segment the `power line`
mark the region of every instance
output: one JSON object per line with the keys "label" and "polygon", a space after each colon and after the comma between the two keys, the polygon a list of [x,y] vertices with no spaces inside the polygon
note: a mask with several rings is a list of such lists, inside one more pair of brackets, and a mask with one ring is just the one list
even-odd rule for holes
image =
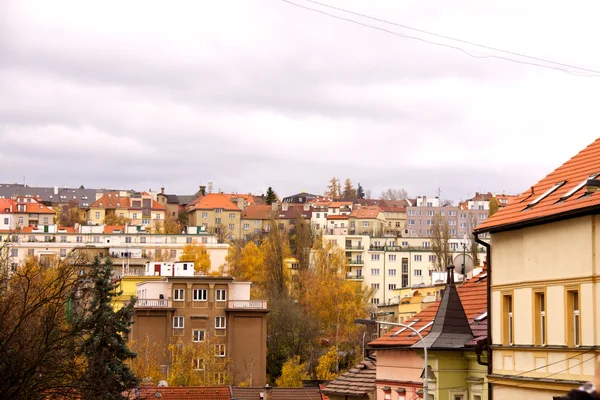
{"label": "power line", "polygon": [[[310,0],[307,1],[354,14],[375,20],[410,29],[465,43],[511,54],[531,59],[551,63],[559,66],[546,65],[538,63],[519,60],[512,58],[495,55],[475,55],[460,47],[444,43],[437,42],[414,36],[405,35],[388,29],[368,24],[348,18],[333,14],[314,8],[295,3],[289,0],[279,0],[281,1],[300,8],[322,14],[337,19],[349,22],[404,38],[416,40],[426,43],[449,48],[460,51],[471,57],[481,59],[490,58],[494,58],[517,63],[561,71],[574,76],[583,77],[596,77],[600,76],[600,71],[583,68],[560,63],[529,56],[521,55],[517,53],[507,51],[456,39],[433,33],[402,25],[353,12]],[[559,67],[560,65],[584,71],[594,72],[592,74],[587,74],[575,73]]]}
{"label": "power line", "polygon": [[572,65],[527,55],[515,52],[481,44],[465,40],[455,38],[445,35],[409,26],[378,18],[333,6],[313,0],[304,0],[312,3],[317,4],[351,14],[384,23],[400,27],[422,33],[470,45],[486,49],[504,53],[516,56],[566,67],[577,69],[588,72],[600,74],[600,71],[593,70]]}

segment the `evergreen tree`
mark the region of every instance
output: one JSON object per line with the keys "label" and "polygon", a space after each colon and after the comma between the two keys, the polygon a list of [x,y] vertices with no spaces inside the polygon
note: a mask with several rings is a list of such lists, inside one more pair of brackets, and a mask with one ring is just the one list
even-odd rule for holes
{"label": "evergreen tree", "polygon": [[111,261],[107,259],[102,263],[97,256],[90,268],[89,280],[92,284],[89,291],[91,301],[85,309],[85,317],[90,324],[91,328],[82,346],[81,351],[85,357],[87,365],[83,374],[80,389],[83,398],[110,399],[122,399],[126,391],[134,388],[140,383],[125,361],[133,358],[137,355],[128,349],[126,341],[126,336],[130,331],[134,310],[135,298],[128,304],[117,311],[113,308],[113,300],[116,296],[120,296],[122,292],[117,292],[117,286],[112,279],[113,266]]}
{"label": "evergreen tree", "polygon": [[364,199],[365,197],[365,193],[363,188],[359,182],[356,191],[356,195],[357,199]]}
{"label": "evergreen tree", "polygon": [[274,191],[271,186],[269,186],[266,193],[266,204],[271,205],[272,203],[277,201],[277,197],[275,192]]}
{"label": "evergreen tree", "polygon": [[499,209],[499,204],[496,198],[494,197],[490,199],[489,204],[489,208],[488,217],[490,217],[496,213]]}
{"label": "evergreen tree", "polygon": [[356,189],[353,186],[351,181],[348,177],[345,181],[344,189],[342,195],[342,199],[348,201],[352,201],[356,199],[357,193]]}

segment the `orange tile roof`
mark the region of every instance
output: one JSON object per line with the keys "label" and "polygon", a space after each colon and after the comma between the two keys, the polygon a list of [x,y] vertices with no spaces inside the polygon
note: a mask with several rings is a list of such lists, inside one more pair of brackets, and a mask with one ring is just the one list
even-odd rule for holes
{"label": "orange tile roof", "polygon": [[376,219],[380,212],[382,212],[381,208],[377,206],[367,206],[369,207],[354,208],[350,214],[350,216],[359,219]]}
{"label": "orange tile roof", "polygon": [[241,211],[239,207],[234,203],[231,200],[229,196],[224,194],[218,193],[210,193],[203,197],[196,203],[194,207],[195,209],[204,210],[221,209],[231,211]]}
{"label": "orange tile roof", "polygon": [[125,226],[119,225],[106,225],[104,228],[104,233],[107,234],[111,234],[115,232],[116,231],[122,231],[122,233],[125,229]]}
{"label": "orange tile roof", "polygon": [[256,204],[252,204],[247,206],[247,207],[242,213],[241,219],[265,220],[270,218],[273,212],[271,205]]}
{"label": "orange tile roof", "polygon": [[331,202],[329,205],[330,208],[338,208],[342,206],[350,206],[354,203],[351,202],[341,201],[337,201],[335,202]]}
{"label": "orange tile roof", "polygon": [[[477,324],[474,319],[487,311],[487,273],[481,273],[468,281],[457,289],[459,297],[474,334],[476,338],[483,334],[477,329],[473,328]],[[398,327],[370,343],[373,347],[382,346],[410,346],[416,343],[419,339],[413,332],[407,329],[395,337],[391,336],[397,331],[404,328]],[[413,321],[418,320],[412,327],[418,330],[434,320],[440,303],[439,299],[437,302],[420,312],[404,323],[408,325]],[[431,326],[424,329],[420,332],[423,337],[429,334]]]}
{"label": "orange tile roof", "polygon": [[121,208],[130,208],[130,197],[120,196],[118,192],[109,192],[111,193],[106,193],[100,198],[90,205],[90,208],[102,208],[106,209]]}
{"label": "orange tile roof", "polygon": [[231,400],[230,392],[228,387],[152,387],[142,386],[140,389],[140,396],[135,398],[147,399],[156,397],[156,392],[160,392],[162,400]]}
{"label": "orange tile roof", "polygon": [[[539,223],[545,218],[564,217],[596,209],[600,206],[600,193],[583,196],[586,192],[583,186],[569,197],[560,202],[560,198],[589,178],[591,174],[600,173],[600,137],[591,144],[555,170],[525,192],[521,194],[491,217],[477,227],[475,231],[501,230],[521,226],[526,223],[531,224]],[[542,199],[536,204],[528,208],[528,204],[536,199],[556,184],[562,181],[566,182],[562,186]]]}
{"label": "orange tile roof", "polygon": [[328,215],[327,218],[327,220],[346,220],[350,217],[347,215]]}
{"label": "orange tile roof", "polygon": [[5,213],[6,211],[6,209],[13,209],[14,212],[14,204],[15,204],[13,199],[0,199],[0,213]]}
{"label": "orange tile roof", "polygon": [[255,202],[254,197],[253,195],[249,194],[241,194],[237,193],[239,194],[224,194],[229,197],[232,202],[235,201],[232,199],[239,198],[243,198],[247,203],[248,204],[252,204]]}
{"label": "orange tile roof", "polygon": [[51,208],[40,203],[27,203],[26,206],[26,213],[35,214],[54,214],[54,210]]}

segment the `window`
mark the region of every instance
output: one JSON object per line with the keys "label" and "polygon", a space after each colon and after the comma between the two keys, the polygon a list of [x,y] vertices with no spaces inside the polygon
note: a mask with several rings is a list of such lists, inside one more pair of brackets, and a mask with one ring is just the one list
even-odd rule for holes
{"label": "window", "polygon": [[216,208],[215,211],[215,213],[219,214],[222,213],[223,209],[219,208]]}
{"label": "window", "polygon": [[396,276],[396,269],[389,269],[388,271],[388,275],[391,276]]}
{"label": "window", "polygon": [[379,261],[380,257],[380,255],[378,254],[371,254],[371,260],[374,261]]}
{"label": "window", "polygon": [[465,213],[461,213],[460,215],[460,219],[465,219],[467,218],[467,214]]}
{"label": "window", "polygon": [[175,259],[177,256],[177,250],[173,250],[175,249],[171,250],[170,249],[169,256],[171,259]]}
{"label": "window", "polygon": [[174,289],[173,292],[173,300],[176,301],[184,301],[185,299],[185,290],[183,289]]}
{"label": "window", "polygon": [[503,309],[502,313],[503,323],[502,327],[503,333],[503,337],[502,339],[503,345],[513,345],[514,324],[513,323],[513,308],[512,295],[503,295]]}
{"label": "window", "polygon": [[396,222],[395,225],[396,228],[400,228],[401,227],[400,222]]}
{"label": "window", "polygon": [[193,330],[193,341],[196,342],[203,342],[205,339],[205,330]]}
{"label": "window", "polygon": [[225,357],[226,355],[226,349],[225,344],[218,344],[214,345],[214,353],[215,357]]}
{"label": "window", "polygon": [[190,237],[186,237],[186,244],[192,243],[192,238]]}
{"label": "window", "polygon": [[11,257],[18,257],[18,249],[11,249]]}
{"label": "window", "polygon": [[148,225],[150,224],[150,220],[148,219],[142,219],[142,224],[144,225]]}
{"label": "window", "polygon": [[173,236],[175,237],[171,237],[170,240],[170,241],[172,244],[176,244],[177,242],[177,237]]}
{"label": "window", "polygon": [[100,241],[100,237],[98,236],[94,236],[93,238],[93,242],[95,243],[99,243]]}
{"label": "window", "polygon": [[530,209],[555,191],[566,183],[566,181],[560,181],[562,182],[558,182],[527,205],[526,209]]}
{"label": "window", "polygon": [[216,224],[221,224],[221,218],[216,218],[215,220]]}
{"label": "window", "polygon": [[216,301],[226,301],[226,289],[216,289]]}
{"label": "window", "polygon": [[426,248],[430,248],[431,246],[431,242],[427,241],[426,241],[422,243],[423,247]]}
{"label": "window", "polygon": [[415,210],[409,210],[408,213],[409,216],[414,216],[415,214]]}
{"label": "window", "polygon": [[146,243],[146,237],[140,237],[139,240],[140,243]]}
{"label": "window", "polygon": [[193,301],[207,301],[207,289],[194,289],[193,292]]}
{"label": "window", "polygon": [[235,214],[233,213],[229,213],[229,219],[231,220],[235,219]]}
{"label": "window", "polygon": [[[435,212],[431,210],[428,210],[426,213],[427,216],[434,216],[435,214]],[[428,222],[430,222],[429,219]]]}
{"label": "window", "polygon": [[208,217],[208,212],[202,212],[202,217],[203,219],[207,219]]}
{"label": "window", "polygon": [[408,246],[408,242],[407,241],[403,241],[401,245],[404,246]]}
{"label": "window", "polygon": [[193,369],[196,370],[200,371],[204,370],[204,359],[202,358],[193,359]]}
{"label": "window", "polygon": [[372,304],[379,304],[379,298],[372,298],[371,301]]}
{"label": "window", "polygon": [[480,220],[484,220],[487,219],[487,214],[480,213],[479,215],[478,213],[478,217]]}
{"label": "window", "polygon": [[157,220],[161,219],[161,215],[159,214],[155,214],[155,219]]}
{"label": "window", "polygon": [[396,288],[396,284],[388,284],[388,290],[395,290]]}
{"label": "window", "polygon": [[422,255],[414,255],[414,260],[415,262],[419,262],[422,261]]}
{"label": "window", "polygon": [[60,257],[66,257],[67,253],[67,250],[65,249],[60,249],[60,252],[59,250]]}
{"label": "window", "polygon": [[28,249],[27,251],[27,255],[30,256],[34,256],[35,252],[34,254],[34,249]]}
{"label": "window", "polygon": [[535,309],[534,316],[535,320],[534,321],[535,345],[541,346],[546,345],[546,331],[545,292],[538,292],[534,294],[534,305]]}
{"label": "window", "polygon": [[132,216],[133,219],[137,219],[137,213],[133,213]]}
{"label": "window", "polygon": [[415,269],[414,272],[414,276],[422,276],[422,270],[420,269]]}
{"label": "window", "polygon": [[9,223],[9,218],[4,218],[4,225],[8,225]]}
{"label": "window", "polygon": [[225,382],[225,378],[223,373],[219,372],[218,373],[214,373],[214,382],[219,385],[223,385]]}
{"label": "window", "polygon": [[320,213],[316,213],[316,218],[320,218]]}
{"label": "window", "polygon": [[460,228],[467,228],[467,223],[465,222],[461,222],[460,224]]}
{"label": "window", "polygon": [[378,268],[372,268],[371,271],[371,275],[374,276],[378,276],[380,272],[380,269]]}
{"label": "window", "polygon": [[409,225],[415,225],[415,221],[416,220],[413,219],[409,220]]}
{"label": "window", "polygon": [[[569,198],[570,197],[586,185],[588,179],[596,179],[599,175],[600,177],[600,173],[596,173],[591,175],[582,182],[560,197],[559,201],[563,201]],[[506,200],[502,201],[500,202],[502,203],[506,203]]]}
{"label": "window", "polygon": [[568,333],[567,337],[569,346],[576,347],[581,345],[581,332],[580,313],[579,294],[578,290],[569,290],[567,293],[567,313],[568,311],[567,328]]}
{"label": "window", "polygon": [[436,262],[436,255],[429,255],[428,258],[429,258],[429,262],[434,262],[432,263]]}
{"label": "window", "polygon": [[229,224],[228,227],[230,231],[233,231],[235,229],[235,225],[233,224]]}
{"label": "window", "polygon": [[449,226],[456,226],[456,220],[449,220],[448,223]]}
{"label": "window", "polygon": [[126,237],[125,240],[126,243],[132,243],[132,238],[130,237]]}
{"label": "window", "polygon": [[396,260],[396,256],[395,254],[391,254],[389,255],[388,256],[388,261],[395,262]]}
{"label": "window", "polygon": [[225,329],[226,327],[226,318],[223,316],[218,316],[216,317],[215,318],[215,329]]}
{"label": "window", "polygon": [[250,225],[248,224],[243,224],[243,229],[246,230],[250,229]]}
{"label": "window", "polygon": [[369,227],[369,222],[367,221],[363,221],[363,227]]}
{"label": "window", "polygon": [[60,238],[60,242],[62,243],[66,243],[67,241],[67,237],[65,236],[61,236]]}
{"label": "window", "polygon": [[378,283],[375,283],[371,284],[371,287],[375,290],[379,290],[380,286],[380,284]]}
{"label": "window", "polygon": [[356,275],[357,277],[362,276],[362,269],[357,269],[356,271]]}
{"label": "window", "polygon": [[174,316],[173,319],[173,328],[178,329],[183,329],[184,327],[184,316]]}

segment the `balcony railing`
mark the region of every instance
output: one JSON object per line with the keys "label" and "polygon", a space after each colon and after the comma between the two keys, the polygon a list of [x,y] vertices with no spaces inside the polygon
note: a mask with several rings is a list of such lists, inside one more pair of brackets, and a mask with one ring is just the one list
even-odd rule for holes
{"label": "balcony railing", "polygon": [[364,250],[364,246],[360,245],[356,246],[346,246],[346,250]]}
{"label": "balcony railing", "polygon": [[167,307],[171,307],[171,300],[163,299],[138,299],[135,304],[136,309],[137,308],[142,308],[149,307],[154,308]]}
{"label": "balcony railing", "polygon": [[227,308],[232,309],[252,309],[267,310],[267,300],[229,300]]}
{"label": "balcony railing", "polygon": [[364,265],[364,260],[360,259],[361,260],[348,260],[348,263],[351,265]]}

